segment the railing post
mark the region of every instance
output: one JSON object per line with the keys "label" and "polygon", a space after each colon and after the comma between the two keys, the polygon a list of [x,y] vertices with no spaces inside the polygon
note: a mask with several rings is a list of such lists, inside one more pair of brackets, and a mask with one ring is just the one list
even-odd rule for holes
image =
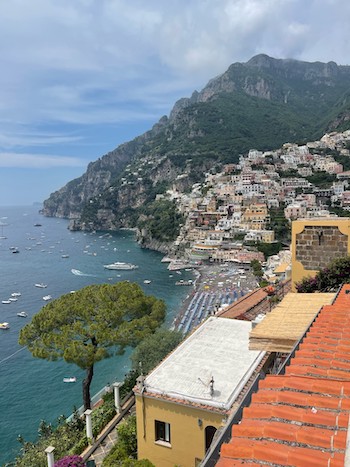
{"label": "railing post", "polygon": [[84,414],[86,418],[86,434],[87,438],[93,440],[92,423],[91,418],[92,410],[90,409],[86,409],[88,410],[85,410]]}
{"label": "railing post", "polygon": [[119,414],[121,410],[120,397],[120,393],[119,389],[123,383],[119,382],[115,382],[113,383],[114,393],[115,407],[118,414]]}
{"label": "railing post", "polygon": [[55,449],[53,446],[50,446],[45,449],[45,452],[47,456],[47,463],[48,467],[53,467],[54,465],[54,455],[53,453]]}

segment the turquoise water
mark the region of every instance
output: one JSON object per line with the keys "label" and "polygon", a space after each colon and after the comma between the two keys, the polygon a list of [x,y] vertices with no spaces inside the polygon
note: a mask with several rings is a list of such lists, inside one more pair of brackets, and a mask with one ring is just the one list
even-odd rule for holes
{"label": "turquoise water", "polygon": [[[0,222],[7,224],[0,233],[8,238],[0,240],[0,322],[9,322],[10,330],[0,330],[0,397],[1,405],[0,428],[0,466],[13,459],[16,455],[20,446],[16,438],[20,434],[27,440],[35,440],[38,426],[41,420],[54,423],[59,415],[70,415],[74,407],[82,406],[81,384],[84,374],[78,367],[61,362],[50,362],[33,358],[27,350],[17,344],[19,329],[46,303],[41,297],[50,294],[54,299],[72,290],[76,290],[92,283],[111,283],[122,280],[137,281],[146,292],[165,300],[167,304],[166,326],[170,326],[188,291],[183,287],[175,287],[176,277],[170,277],[166,264],[160,262],[162,255],[156,252],[141,249],[134,239],[133,233],[129,231],[120,231],[110,235],[105,232],[90,234],[68,231],[66,220],[42,217],[38,213],[38,207],[0,208]],[[92,387],[92,395],[108,383],[122,379],[129,368],[129,356],[125,355],[105,360],[96,365]],[[103,265],[115,261],[129,262],[138,265],[138,269],[130,271],[112,271],[104,269]],[[15,292],[22,293],[17,302],[2,305],[1,300],[6,300]],[[64,384],[62,380],[66,376],[77,376],[77,384]],[[34,287],[35,282],[48,284],[46,289]],[[29,317],[23,318],[17,316],[18,311],[26,311]],[[18,247],[19,253],[14,255],[9,247]],[[71,273],[72,269],[80,271],[78,275]],[[144,280],[151,280],[150,284],[144,284]],[[38,222],[42,226],[34,226]],[[61,257],[68,254],[68,258]],[[182,277],[186,279],[185,272]]]}

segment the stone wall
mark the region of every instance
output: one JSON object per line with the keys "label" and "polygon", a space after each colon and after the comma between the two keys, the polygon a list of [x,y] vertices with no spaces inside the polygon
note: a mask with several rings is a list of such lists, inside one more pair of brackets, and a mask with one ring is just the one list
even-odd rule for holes
{"label": "stone wall", "polygon": [[304,230],[300,233],[296,235],[296,260],[303,264],[304,270],[319,270],[325,267],[334,259],[348,255],[348,236],[341,233],[337,226],[305,226]]}

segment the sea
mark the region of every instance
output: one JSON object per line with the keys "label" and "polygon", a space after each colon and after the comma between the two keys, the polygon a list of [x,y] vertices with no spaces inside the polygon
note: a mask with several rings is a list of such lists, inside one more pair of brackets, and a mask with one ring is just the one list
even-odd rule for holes
{"label": "sea", "polygon": [[[134,233],[129,230],[121,230],[113,233],[105,232],[86,233],[69,231],[67,219],[47,218],[39,214],[40,206],[0,207],[0,322],[9,322],[10,329],[0,331],[0,466],[15,459],[21,446],[17,439],[20,434],[26,441],[35,441],[41,420],[54,424],[61,415],[68,416],[82,404],[82,381],[85,373],[74,365],[61,361],[51,362],[33,357],[28,350],[17,343],[20,330],[47,302],[43,300],[44,296],[51,295],[53,299],[91,284],[114,283],[125,280],[138,283],[146,293],[165,300],[167,307],[165,327],[170,327],[188,293],[188,288],[174,286],[178,276],[167,271],[167,264],[161,262],[163,254],[142,248],[136,243]],[[96,364],[91,390],[92,395],[108,384],[123,380],[130,367],[130,350],[122,356],[112,357]],[[102,266],[117,261],[138,265],[137,269],[124,271],[118,270],[107,270]],[[76,383],[63,383],[65,377],[76,377]],[[191,272],[183,272],[182,279],[193,279]],[[21,311],[27,312],[27,317],[16,316]],[[46,284],[47,288],[39,288],[34,284]],[[4,304],[10,298],[18,299]]]}

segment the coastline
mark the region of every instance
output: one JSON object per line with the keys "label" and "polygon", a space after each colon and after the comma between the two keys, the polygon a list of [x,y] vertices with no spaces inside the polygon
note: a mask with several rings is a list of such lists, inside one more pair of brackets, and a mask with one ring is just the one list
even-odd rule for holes
{"label": "coastline", "polygon": [[196,278],[190,291],[181,305],[177,314],[172,323],[171,329],[180,330],[186,334],[201,323],[205,319],[209,316],[213,315],[223,307],[230,305],[248,293],[255,289],[258,285],[255,277],[250,270],[245,270],[238,268],[236,264],[216,263],[208,263],[200,266],[192,271]]}

